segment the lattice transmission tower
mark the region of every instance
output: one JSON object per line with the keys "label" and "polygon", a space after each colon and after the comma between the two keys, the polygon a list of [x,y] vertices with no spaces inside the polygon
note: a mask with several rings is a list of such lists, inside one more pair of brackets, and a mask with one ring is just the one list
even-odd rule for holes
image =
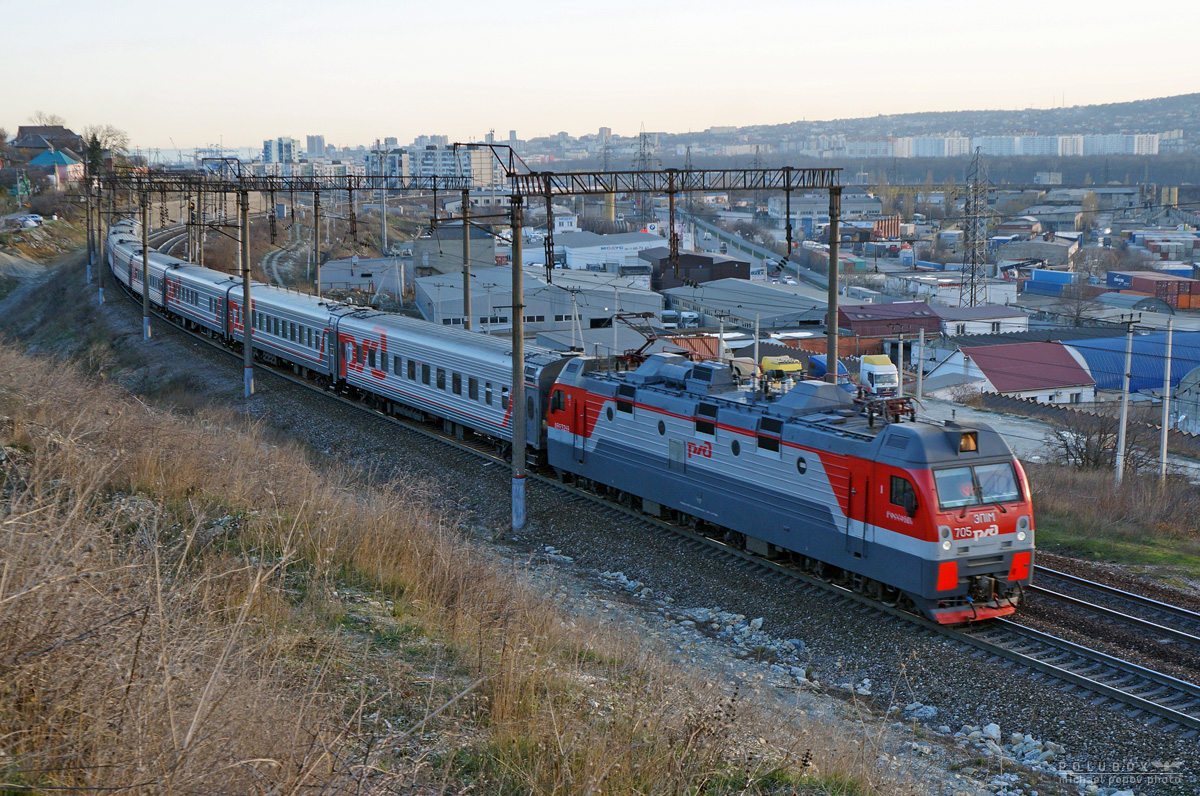
{"label": "lattice transmission tower", "polygon": [[974,307],[986,302],[986,265],[988,208],[987,204],[988,190],[987,174],[981,163],[981,148],[976,147],[971,163],[965,193],[963,237],[964,255],[960,288],[960,307]]}

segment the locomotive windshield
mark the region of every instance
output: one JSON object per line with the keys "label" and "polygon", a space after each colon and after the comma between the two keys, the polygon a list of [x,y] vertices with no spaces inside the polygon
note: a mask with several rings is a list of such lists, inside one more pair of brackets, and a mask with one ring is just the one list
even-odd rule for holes
{"label": "locomotive windshield", "polygon": [[1011,502],[1020,499],[1020,492],[1012,464],[1008,462],[957,467],[933,471],[940,507],[944,510],[972,506]]}

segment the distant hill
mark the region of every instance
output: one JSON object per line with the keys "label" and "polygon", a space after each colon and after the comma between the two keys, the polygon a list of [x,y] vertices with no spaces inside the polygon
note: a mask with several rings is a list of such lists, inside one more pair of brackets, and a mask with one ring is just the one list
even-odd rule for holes
{"label": "distant hill", "polygon": [[822,134],[839,134],[855,137],[940,135],[956,131],[966,136],[1020,134],[1054,135],[1058,134],[1159,133],[1182,129],[1186,138],[1194,140],[1200,136],[1200,93],[1127,102],[1045,109],[923,112],[818,121],[799,121],[776,125],[744,126],[732,135],[750,135],[761,140]]}

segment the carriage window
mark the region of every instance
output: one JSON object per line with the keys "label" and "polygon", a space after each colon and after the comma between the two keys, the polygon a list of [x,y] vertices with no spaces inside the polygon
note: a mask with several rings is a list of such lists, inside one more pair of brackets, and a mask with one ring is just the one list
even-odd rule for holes
{"label": "carriage window", "polygon": [[[376,368],[376,352],[374,348],[368,348],[368,360],[370,368]],[[363,348],[366,348],[365,343]]]}
{"label": "carriage window", "polygon": [[411,381],[416,381],[416,371],[417,363],[410,359],[407,365],[407,378]]}
{"label": "carriage window", "polygon": [[468,397],[472,400],[478,400],[478,380],[472,377],[468,379]]}
{"label": "carriage window", "polygon": [[492,385],[490,382],[485,382],[485,403],[491,407],[493,400]]}
{"label": "carriage window", "polygon": [[436,387],[441,390],[446,390],[446,373],[444,369],[438,368],[436,372]]}
{"label": "carriage window", "polygon": [[430,384],[431,367],[427,364],[421,364],[421,380],[423,384],[428,385]]}
{"label": "carriage window", "polygon": [[462,391],[462,379],[461,375],[457,373],[452,373],[452,392],[456,395],[461,395]]}
{"label": "carriage window", "polygon": [[509,408],[509,389],[506,385],[501,388],[501,406],[506,412]]}
{"label": "carriage window", "polygon": [[393,371],[397,377],[402,375],[402,361],[400,356],[393,356]]}

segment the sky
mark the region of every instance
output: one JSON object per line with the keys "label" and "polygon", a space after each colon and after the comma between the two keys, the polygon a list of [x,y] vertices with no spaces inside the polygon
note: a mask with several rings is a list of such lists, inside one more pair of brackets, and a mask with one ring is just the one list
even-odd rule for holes
{"label": "sky", "polygon": [[1162,0],[1145,6],[1111,0],[1010,0],[1004,3],[874,0],[510,0],[506,2],[406,0],[206,0],[202,3],[167,0],[0,0],[6,72],[0,83],[0,126],[12,133],[37,110],[62,116],[76,131],[90,124],[110,124],[129,132],[133,146],[168,151],[212,144],[257,148],[265,138],[322,134],[330,145],[356,145],[393,135],[404,145],[420,134],[447,134],[451,141],[481,140],[491,128],[503,139],[511,128],[523,139],[565,131],[576,136],[608,126],[617,134],[700,131],[715,125],[754,125],[920,111],[1039,108],[1135,100],[1200,91],[1200,71],[1187,38],[1200,21],[1198,0]]}

